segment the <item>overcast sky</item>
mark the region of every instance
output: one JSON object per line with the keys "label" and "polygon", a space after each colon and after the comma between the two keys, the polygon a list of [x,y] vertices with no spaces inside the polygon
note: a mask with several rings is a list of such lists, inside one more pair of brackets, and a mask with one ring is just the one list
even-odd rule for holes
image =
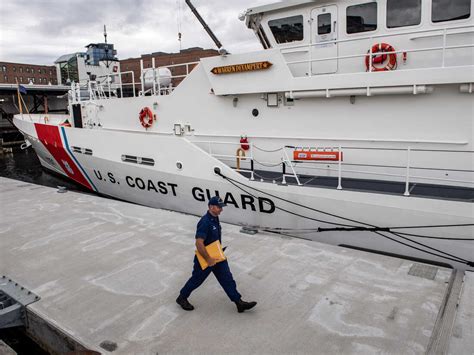
{"label": "overcast sky", "polygon": [[[178,24],[181,28],[183,49],[190,47],[217,48],[184,2],[184,0],[103,0],[99,1],[87,0],[0,0],[0,61],[49,65],[62,55],[85,50],[84,46],[90,43],[103,42],[103,25],[107,24],[108,42],[113,43],[118,52],[119,60],[157,51],[172,52],[179,52],[178,31]],[[194,0],[193,3],[226,49],[234,53],[262,49],[253,32],[245,27],[245,23],[238,20],[238,15],[250,7],[276,2],[276,0]]]}

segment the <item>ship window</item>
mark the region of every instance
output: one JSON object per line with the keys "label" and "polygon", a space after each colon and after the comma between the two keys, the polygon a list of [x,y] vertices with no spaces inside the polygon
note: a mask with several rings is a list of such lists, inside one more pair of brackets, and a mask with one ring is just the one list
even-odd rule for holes
{"label": "ship window", "polygon": [[387,28],[393,28],[409,26],[417,25],[421,23],[421,0],[387,0]]}
{"label": "ship window", "polygon": [[273,34],[275,39],[278,44],[286,43],[303,40],[303,15],[295,16],[268,21],[268,24]]}
{"label": "ship window", "polygon": [[346,29],[348,34],[364,32],[373,31],[377,29],[377,3],[371,2],[372,3],[361,4],[347,7],[346,14]]}
{"label": "ship window", "polygon": [[471,0],[432,0],[432,22],[438,22],[451,21],[470,18]]}
{"label": "ship window", "polygon": [[329,13],[324,13],[326,14],[322,14],[318,15],[318,35],[322,35],[331,33],[331,14]]}

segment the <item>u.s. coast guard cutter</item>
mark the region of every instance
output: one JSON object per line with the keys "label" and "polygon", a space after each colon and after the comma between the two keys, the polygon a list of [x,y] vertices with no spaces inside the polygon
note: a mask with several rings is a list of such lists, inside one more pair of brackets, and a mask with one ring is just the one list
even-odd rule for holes
{"label": "u.s. coast guard cutter", "polygon": [[144,205],[201,215],[210,196],[219,194],[229,206],[221,217],[224,221],[329,243],[444,263],[463,269],[472,269],[474,258],[474,176],[473,127],[474,39],[473,0],[436,0],[318,1],[301,0],[284,2],[249,9],[241,17],[249,29],[253,30],[264,49],[257,52],[216,56],[185,65],[187,76],[177,88],[172,85],[174,67],[146,69],[132,84],[132,97],[123,97],[123,73],[114,73],[115,84],[110,86],[111,80],[74,83],[70,93],[70,115],[17,115],[13,121],[32,145],[45,168],[61,174],[99,193]]}

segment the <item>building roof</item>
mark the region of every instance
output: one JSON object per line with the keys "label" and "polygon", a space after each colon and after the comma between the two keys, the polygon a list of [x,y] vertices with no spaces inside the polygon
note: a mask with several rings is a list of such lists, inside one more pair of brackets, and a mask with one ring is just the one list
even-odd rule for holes
{"label": "building roof", "polygon": [[77,56],[78,54],[82,55],[86,54],[82,52],[74,52],[76,53],[67,54],[63,55],[60,57],[54,62],[55,64],[60,63],[66,62],[70,60],[72,58]]}

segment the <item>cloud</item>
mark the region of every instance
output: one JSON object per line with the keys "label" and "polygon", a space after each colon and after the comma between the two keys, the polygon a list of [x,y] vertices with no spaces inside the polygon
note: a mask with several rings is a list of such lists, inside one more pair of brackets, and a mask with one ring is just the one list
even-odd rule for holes
{"label": "cloud", "polygon": [[[138,57],[142,54],[160,51],[167,52],[179,52],[178,26],[182,27],[182,48],[194,47],[215,48],[214,44],[183,0],[103,0],[99,2],[91,0],[0,0],[0,10],[2,20],[0,24],[0,61],[51,65],[61,55],[85,50],[84,45],[103,41],[103,25],[107,24],[108,41],[114,44],[120,59]],[[260,45],[252,31],[246,28],[244,23],[238,20],[238,15],[247,8],[273,2],[272,0],[246,0],[232,1],[210,0],[194,0],[193,3],[227,50],[234,53],[261,49]]]}

